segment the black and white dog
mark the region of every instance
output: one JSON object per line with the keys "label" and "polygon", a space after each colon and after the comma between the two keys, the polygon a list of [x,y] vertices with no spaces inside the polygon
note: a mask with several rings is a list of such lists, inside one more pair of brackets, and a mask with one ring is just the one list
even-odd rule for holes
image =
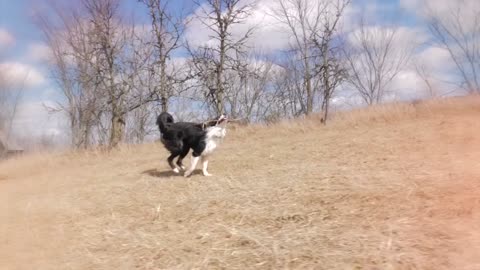
{"label": "black and white dog", "polygon": [[[197,165],[199,160],[202,159],[203,167],[202,171],[204,176],[211,176],[208,172],[208,159],[210,154],[212,154],[226,134],[227,117],[223,115],[214,120],[204,123],[180,122],[174,122],[173,116],[168,113],[164,112],[158,116],[157,121],[161,134],[161,141],[165,147],[171,154],[167,160],[170,166],[175,173],[180,173],[179,168],[185,170],[182,161],[192,148],[193,149],[191,167],[185,171],[185,177],[189,177]],[[178,159],[175,166],[173,161],[178,155]]]}

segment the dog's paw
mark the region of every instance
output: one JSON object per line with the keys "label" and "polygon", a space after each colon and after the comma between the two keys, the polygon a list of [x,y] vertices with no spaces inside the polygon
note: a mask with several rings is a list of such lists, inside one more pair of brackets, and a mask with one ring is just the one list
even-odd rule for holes
{"label": "dog's paw", "polygon": [[191,176],[192,172],[191,171],[187,171],[184,173],[184,177],[188,177]]}
{"label": "dog's paw", "polygon": [[209,177],[213,175],[207,172],[203,172],[203,175],[207,177]]}
{"label": "dog's paw", "polygon": [[175,168],[174,167],[173,172],[177,174],[180,173],[180,172],[178,168]]}

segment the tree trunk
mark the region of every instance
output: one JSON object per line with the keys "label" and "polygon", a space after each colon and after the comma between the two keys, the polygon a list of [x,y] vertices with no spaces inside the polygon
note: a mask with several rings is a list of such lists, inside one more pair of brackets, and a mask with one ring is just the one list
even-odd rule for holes
{"label": "tree trunk", "polygon": [[226,47],[225,41],[226,37],[226,33],[223,29],[223,23],[220,23],[221,34],[220,35],[220,60],[217,71],[216,86],[217,88],[215,92],[216,104],[216,106],[217,114],[220,115],[224,113],[223,102],[224,95],[223,82],[223,73],[225,61]]}
{"label": "tree trunk", "polygon": [[325,126],[328,118],[329,110],[329,99],[328,99],[326,100],[325,101],[325,105],[323,119],[322,123],[323,123]]}
{"label": "tree trunk", "polygon": [[309,52],[308,53],[308,48],[304,47],[305,52],[304,56],[305,72],[305,88],[307,96],[306,105],[306,115],[310,115],[313,111],[313,99],[314,99],[312,86],[311,82],[310,67],[308,58]]}
{"label": "tree trunk", "polygon": [[165,56],[161,55],[160,76],[161,99],[161,108],[162,112],[167,112],[168,110],[168,105],[170,96],[169,96],[167,83],[166,70],[166,60]]}
{"label": "tree trunk", "polygon": [[313,98],[314,100],[313,94],[311,82],[311,77],[309,71],[306,71],[305,79],[306,83],[307,102],[306,103],[306,115],[310,115],[313,111]]}
{"label": "tree trunk", "polygon": [[329,49],[328,47],[328,43],[325,43],[323,50],[323,62],[324,66],[323,70],[324,90],[324,102],[325,106],[324,109],[323,124],[326,125],[329,109],[329,102],[331,94],[330,84],[329,77],[329,68],[328,53]]}
{"label": "tree trunk", "polygon": [[222,80],[223,72],[223,65],[224,57],[225,56],[221,55],[220,65],[217,71],[217,78],[215,96],[215,102],[217,113],[218,115],[223,114],[223,100],[224,96],[223,89],[223,84]]}
{"label": "tree trunk", "polygon": [[125,122],[123,118],[123,116],[118,113],[114,113],[112,117],[112,121],[110,143],[110,147],[115,147],[119,145],[119,144],[123,139],[124,132],[125,128]]}
{"label": "tree trunk", "polygon": [[162,112],[168,112],[168,99],[162,91],[161,98],[161,108]]}

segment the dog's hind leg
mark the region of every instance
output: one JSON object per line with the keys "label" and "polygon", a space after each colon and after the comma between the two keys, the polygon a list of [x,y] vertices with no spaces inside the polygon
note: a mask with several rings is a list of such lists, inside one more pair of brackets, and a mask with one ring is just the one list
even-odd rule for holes
{"label": "dog's hind leg", "polygon": [[208,156],[202,156],[202,160],[203,166],[202,171],[204,176],[212,176],[209,172],[208,174],[207,168],[208,170],[208,165],[209,161],[208,160]]}
{"label": "dog's hind leg", "polygon": [[191,175],[191,174],[195,169],[197,164],[201,157],[202,152],[205,150],[206,144],[203,140],[202,142],[198,143],[198,144],[196,147],[192,148],[193,152],[192,153],[191,167],[185,172],[184,176],[187,177]]}
{"label": "dog's hind leg", "polygon": [[173,171],[174,173],[178,173],[180,172],[178,168],[176,166],[173,161],[179,154],[177,153],[172,153],[168,158],[167,160],[169,165]]}

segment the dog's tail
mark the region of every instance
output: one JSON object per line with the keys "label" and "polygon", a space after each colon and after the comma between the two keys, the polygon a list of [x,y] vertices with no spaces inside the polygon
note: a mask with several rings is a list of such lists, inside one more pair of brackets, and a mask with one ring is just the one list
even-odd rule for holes
{"label": "dog's tail", "polygon": [[170,125],[174,123],[174,119],[172,115],[166,112],[162,112],[157,118],[156,124],[157,124],[162,134],[166,132]]}

